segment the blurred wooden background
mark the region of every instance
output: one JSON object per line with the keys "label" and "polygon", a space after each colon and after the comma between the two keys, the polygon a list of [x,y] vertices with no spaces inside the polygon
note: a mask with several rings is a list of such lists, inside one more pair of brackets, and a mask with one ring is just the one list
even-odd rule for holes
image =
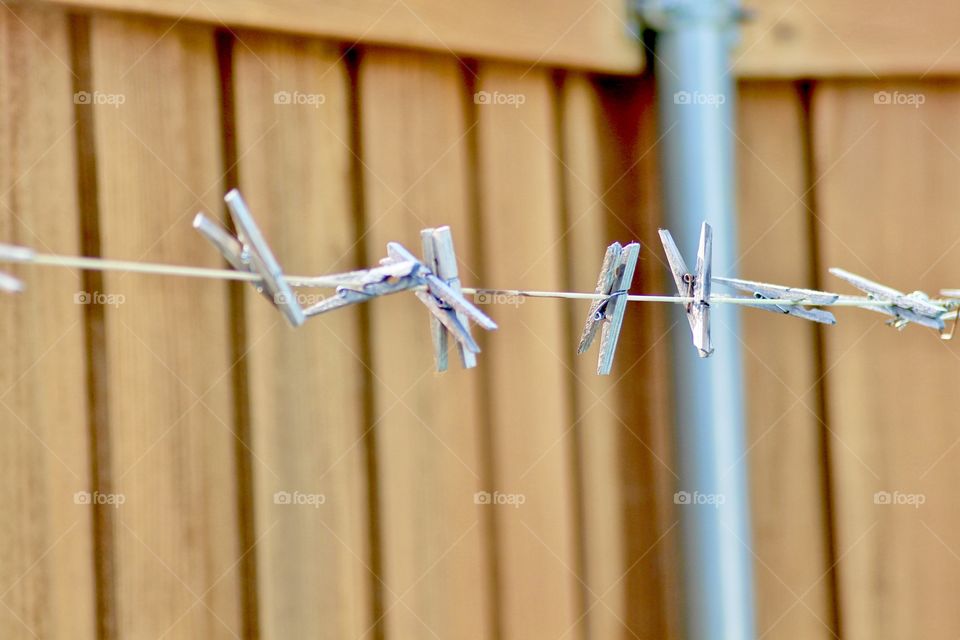
{"label": "blurred wooden background", "polygon": [[[585,305],[542,300],[489,307],[502,329],[485,338],[478,370],[433,374],[427,315],[413,297],[399,296],[313,320],[295,332],[251,289],[221,283],[23,267],[28,293],[2,300],[0,390],[0,523],[0,638],[667,638],[681,635],[667,333],[682,319],[657,304],[630,307],[613,377],[595,377],[595,356],[573,356]],[[659,224],[655,94],[624,5],[612,2],[392,2],[67,0],[3,3],[0,16],[0,238],[51,252],[212,266],[221,262],[189,225],[198,209],[224,218],[223,192],[239,185],[288,273],[319,273],[373,264],[392,239],[419,251],[419,228],[450,223],[468,286],[592,289],[606,243],[637,239],[645,246],[634,292],[669,291],[655,230]],[[958,349],[917,328],[896,335],[869,312],[838,310],[839,326],[824,330],[757,311],[746,313],[742,341],[718,334],[718,348],[745,352],[759,628],[764,638],[952,638],[960,634],[960,612],[951,602],[960,581],[960,531],[956,495],[960,429],[952,417]],[[903,289],[957,287],[960,187],[960,22],[952,3],[782,1],[759,5],[737,52],[741,229],[741,276],[843,291],[824,274],[839,265]],[[874,504],[877,490],[925,496],[920,508]],[[520,506],[477,504],[477,491],[522,496]]]}

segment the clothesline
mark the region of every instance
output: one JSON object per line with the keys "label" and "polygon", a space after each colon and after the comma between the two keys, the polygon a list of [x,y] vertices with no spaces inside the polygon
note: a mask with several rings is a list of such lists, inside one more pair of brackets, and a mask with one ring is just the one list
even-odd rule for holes
{"label": "clothesline", "polygon": [[[23,263],[45,266],[109,272],[120,272],[208,279],[255,282],[263,280],[258,274],[227,269],[211,268],[76,256],[66,256],[37,252],[21,247],[5,247],[0,253],[0,262]],[[468,295],[501,297],[508,296],[526,298],[596,300],[611,297],[591,292],[583,292],[463,287],[462,292]],[[355,273],[359,275],[363,270],[330,276],[310,276],[284,275],[283,279],[292,287],[313,288],[332,288],[351,283],[350,274]],[[810,301],[714,295],[710,299],[710,304],[733,304],[757,306],[778,306],[811,305]],[[627,302],[688,304],[695,300],[691,297],[663,295],[627,294]],[[832,302],[822,303],[816,306],[879,306],[892,306],[888,301],[867,299],[855,296],[842,296]]]}

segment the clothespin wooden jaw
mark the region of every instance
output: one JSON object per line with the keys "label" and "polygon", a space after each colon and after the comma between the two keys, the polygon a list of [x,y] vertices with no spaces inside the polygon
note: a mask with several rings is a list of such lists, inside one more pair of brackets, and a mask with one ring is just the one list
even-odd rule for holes
{"label": "clothespin wooden jaw", "polygon": [[224,198],[237,231],[235,237],[201,213],[194,220],[194,228],[208,239],[235,269],[258,274],[262,279],[253,285],[280,310],[291,326],[299,328],[305,321],[306,317],[292,289],[285,279],[281,268],[238,190],[232,189]]}
{"label": "clothespin wooden jaw", "polygon": [[[449,284],[435,273],[426,265],[421,265],[424,269],[416,275],[425,286],[425,290],[416,290],[415,294],[442,326],[450,332],[464,351],[473,354],[479,353],[480,349],[470,334],[468,320],[472,320],[484,329],[495,330],[497,325],[459,292],[459,279],[451,278],[454,285]],[[449,229],[440,228],[431,231],[434,249],[433,254],[437,264],[447,263],[445,268],[449,275],[450,263],[455,264],[455,254],[452,254],[452,241],[448,248],[445,237],[449,233]],[[415,257],[404,247],[398,243],[391,242],[387,244],[388,258],[393,261],[416,261]],[[435,349],[439,349],[441,345],[435,329],[432,327]],[[443,371],[440,367],[441,360],[437,351],[438,370]],[[464,361],[465,366],[471,361]]]}
{"label": "clothespin wooden jaw", "polygon": [[578,347],[578,354],[584,353],[591,345],[596,335],[597,330],[601,329],[600,349],[597,373],[601,375],[609,375],[612,369],[612,365],[627,306],[627,294],[633,279],[640,250],[640,243],[632,243],[623,247],[616,242],[608,247],[604,257],[595,292],[599,297],[593,301],[590,307]]}
{"label": "clothespin wooden jaw", "polygon": [[[461,294],[461,286],[459,278],[457,261],[451,231],[448,225],[437,228],[429,228],[421,230],[421,236],[424,260],[428,268],[457,294]],[[448,369],[448,330],[435,314],[431,314],[431,332],[434,346],[437,371],[442,372]],[[469,349],[463,341],[457,340],[457,348],[462,366],[466,369],[473,368],[477,365],[476,353]],[[457,311],[455,316],[469,337],[470,331],[467,315],[461,311]]]}
{"label": "clothespin wooden jaw", "polygon": [[669,231],[661,228],[659,232],[679,296],[693,298],[685,307],[686,316],[690,325],[694,344],[700,357],[707,357],[714,351],[711,343],[709,304],[711,292],[712,228],[705,221],[702,225],[695,273],[689,270]]}

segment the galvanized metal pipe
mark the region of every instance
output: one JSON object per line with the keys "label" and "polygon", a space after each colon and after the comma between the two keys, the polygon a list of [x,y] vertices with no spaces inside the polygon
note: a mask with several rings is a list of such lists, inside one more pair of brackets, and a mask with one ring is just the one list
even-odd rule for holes
{"label": "galvanized metal pipe", "polygon": [[[679,308],[675,311],[678,322],[673,332],[678,480],[677,511],[681,520],[683,565],[683,608],[686,637],[697,640],[746,640],[755,638],[754,596],[745,444],[744,389],[740,344],[734,336],[741,330],[738,305],[717,305],[710,310],[716,351],[709,359],[698,358]],[[663,0],[643,8],[643,17],[656,32],[656,73],[661,131],[664,136],[660,142],[667,223],[686,256],[695,256],[700,224],[704,219],[712,225],[714,234],[713,274],[732,277],[736,254],[734,119],[735,81],[728,68],[740,13],[737,4],[722,0]]]}

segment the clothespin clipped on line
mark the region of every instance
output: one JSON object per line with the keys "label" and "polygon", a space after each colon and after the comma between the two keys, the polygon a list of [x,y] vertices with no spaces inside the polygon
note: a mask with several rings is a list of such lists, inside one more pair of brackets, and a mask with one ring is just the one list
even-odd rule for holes
{"label": "clothespin clipped on line", "polygon": [[469,319],[488,330],[495,330],[497,325],[462,295],[452,238],[449,227],[441,227],[436,229],[424,229],[421,233],[426,263],[420,261],[401,244],[392,242],[387,245],[388,256],[382,260],[380,266],[365,270],[342,275],[344,283],[336,288],[336,294],[303,311],[308,318],[350,305],[368,301],[372,298],[413,289],[415,294],[431,313],[431,332],[435,349],[437,371],[447,370],[447,332],[455,337],[463,366],[468,369],[476,366],[475,354],[481,351],[470,332]]}
{"label": "clothespin clipped on line", "polygon": [[304,313],[308,318],[332,311],[349,305],[368,301],[373,298],[411,289],[421,285],[421,280],[415,276],[423,266],[416,260],[397,262],[368,269],[332,276],[336,278],[343,278],[343,284],[337,286],[335,295],[305,309]]}
{"label": "clothespin clipped on line", "polygon": [[[421,263],[422,270],[418,274],[427,288],[414,291],[418,298],[430,311],[433,319],[439,322],[458,341],[458,349],[471,354],[479,353],[480,349],[470,334],[468,320],[472,320],[486,330],[495,330],[498,326],[460,293],[459,279],[456,275],[456,260],[448,227],[431,230],[434,245],[433,256],[438,269],[441,264],[451,284]],[[392,242],[387,245],[388,257],[385,261],[389,264],[417,260],[402,244]],[[438,371],[446,370],[446,358],[440,356],[440,348],[445,346],[437,336],[438,330],[432,327]],[[465,369],[475,365],[475,359],[462,359]]]}
{"label": "clothespin clipped on line", "polygon": [[793,301],[799,304],[790,305],[744,304],[751,307],[788,315],[824,324],[835,325],[836,320],[833,314],[828,311],[807,308],[803,305],[830,305],[840,298],[839,294],[738,279],[713,277],[712,281],[729,287],[750,293],[758,300],[780,300]]}
{"label": "clothespin clipped on line", "polygon": [[613,360],[627,305],[627,294],[632,282],[640,250],[640,243],[631,243],[623,247],[617,242],[613,242],[606,250],[595,292],[605,297],[595,299],[590,306],[576,353],[581,354],[588,350],[596,335],[597,330],[602,327],[597,371],[598,375],[610,375]]}
{"label": "clothespin clipped on line", "polygon": [[305,321],[306,317],[268,244],[254,221],[253,217],[238,190],[233,189],[224,197],[236,230],[236,236],[199,212],[194,220],[193,225],[223,256],[236,270],[258,274],[262,279],[254,283],[255,288],[280,310],[291,326],[299,328]]}
{"label": "clothespin clipped on line", "polygon": [[683,297],[689,297],[694,300],[686,304],[685,311],[692,332],[694,344],[701,358],[707,357],[714,351],[711,342],[709,318],[710,314],[712,239],[712,229],[707,222],[702,223],[695,273],[689,270],[669,231],[661,228],[659,233],[679,295]]}
{"label": "clothespin clipped on line", "polygon": [[[461,295],[461,286],[451,230],[448,225],[437,228],[429,228],[421,230],[421,237],[424,260],[429,268],[455,292]],[[448,331],[436,314],[431,314],[431,334],[433,339],[437,371],[442,372],[448,369]],[[461,341],[457,339],[457,347],[462,367],[466,369],[473,368],[477,365],[476,353],[471,350]],[[456,317],[466,334],[470,338],[470,330],[466,313],[457,310]]]}

